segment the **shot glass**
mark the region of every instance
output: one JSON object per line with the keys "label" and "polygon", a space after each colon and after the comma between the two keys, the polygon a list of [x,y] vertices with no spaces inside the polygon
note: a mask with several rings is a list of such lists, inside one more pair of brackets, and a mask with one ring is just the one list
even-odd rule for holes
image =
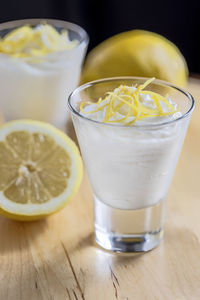
{"label": "shot glass", "polygon": [[0,37],[3,37],[11,31],[25,25],[29,25],[34,27],[40,24],[49,24],[55,28],[60,33],[63,29],[68,31],[69,39],[79,41],[74,48],[50,53],[35,60],[31,57],[18,57],[16,58],[0,52],[0,73],[1,77],[0,84],[0,109],[6,121],[23,118],[34,119],[51,123],[60,129],[67,132],[71,129],[70,120],[70,113],[66,109],[66,98],[76,87],[78,83],[82,64],[88,44],[88,36],[84,29],[74,24],[65,21],[46,19],[27,19],[23,20],[13,21],[0,24]]}
{"label": "shot glass", "polygon": [[107,92],[111,91],[122,84],[127,86],[143,84],[148,78],[126,77],[119,77],[94,81],[78,87],[70,96],[68,102],[77,136],[88,176],[92,187],[94,198],[94,227],[96,242],[105,249],[120,252],[138,252],[151,250],[159,244],[163,237],[163,232],[165,216],[165,200],[180,153],[194,104],[194,98],[187,92],[169,83],[157,80],[153,81],[146,89],[152,91],[157,92],[164,96],[168,95],[172,100],[178,104],[178,110],[183,114],[176,119],[156,124],[149,123],[127,126],[119,124],[104,123],[92,120],[80,114],[80,105],[82,101],[89,101],[96,102],[100,97],[104,97]]}

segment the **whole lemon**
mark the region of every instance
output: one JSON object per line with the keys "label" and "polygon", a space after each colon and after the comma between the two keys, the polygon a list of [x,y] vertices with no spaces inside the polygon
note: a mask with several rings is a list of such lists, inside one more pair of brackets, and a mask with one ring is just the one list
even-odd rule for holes
{"label": "whole lemon", "polygon": [[186,62],[183,56],[177,47],[171,42],[162,36],[158,34],[147,31],[139,30],[131,30],[133,31],[124,32],[116,35],[104,41],[96,47],[88,54],[82,75],[81,82],[82,83],[106,77],[121,76],[131,76],[154,77],[182,86],[186,86],[188,75],[188,70]]}

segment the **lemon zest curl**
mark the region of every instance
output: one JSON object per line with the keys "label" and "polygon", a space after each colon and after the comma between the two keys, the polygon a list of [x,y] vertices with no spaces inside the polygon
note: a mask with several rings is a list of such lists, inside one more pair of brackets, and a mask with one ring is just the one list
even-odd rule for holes
{"label": "lemon zest curl", "polygon": [[[144,84],[140,85],[134,89],[131,87],[125,85],[121,85],[113,91],[107,93],[104,99],[100,98],[96,103],[88,101],[86,102],[82,102],[80,106],[80,111],[85,114],[92,114],[105,109],[105,115],[102,123],[124,123],[129,117],[133,117],[134,119],[124,125],[131,125],[137,120],[156,117],[167,116],[171,115],[177,112],[172,104],[163,96],[159,94],[152,91],[144,90],[147,86],[155,80],[155,78],[150,78],[152,79],[147,80]],[[150,108],[143,104],[141,100],[143,95],[150,95],[154,105],[154,108]],[[96,108],[91,111],[85,111],[84,107],[92,104],[96,104]],[[118,111],[123,117],[119,119],[112,119]],[[161,104],[164,104],[168,111],[166,113],[163,109]]]}

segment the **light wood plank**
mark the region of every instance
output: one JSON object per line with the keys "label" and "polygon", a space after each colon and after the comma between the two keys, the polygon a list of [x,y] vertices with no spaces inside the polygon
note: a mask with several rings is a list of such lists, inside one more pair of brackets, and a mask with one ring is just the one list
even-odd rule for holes
{"label": "light wood plank", "polygon": [[196,79],[190,79],[189,89],[196,99],[196,107],[192,117],[190,125],[183,149],[168,196],[167,214],[164,240],[159,247],[148,253],[133,255],[117,255],[102,250],[94,243],[93,236],[92,197],[87,177],[85,175],[80,189],[73,201],[62,211],[42,221],[29,223],[19,223],[0,217],[0,300],[44,300],[49,299],[68,300],[112,300],[116,299],[125,300],[163,300],[191,300],[200,300],[200,220],[199,216],[200,206],[200,185],[199,181],[200,167],[200,81]]}

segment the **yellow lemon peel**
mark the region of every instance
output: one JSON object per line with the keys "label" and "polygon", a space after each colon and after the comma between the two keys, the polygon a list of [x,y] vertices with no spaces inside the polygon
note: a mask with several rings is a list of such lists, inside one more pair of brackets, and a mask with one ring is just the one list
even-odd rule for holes
{"label": "yellow lemon peel", "polygon": [[31,26],[27,25],[21,27],[13,30],[3,37],[0,37],[0,52],[17,58],[32,57],[40,57],[53,52],[72,49],[77,45],[78,41],[76,40],[70,41],[68,35],[68,31],[64,30],[59,33],[55,28],[48,24],[40,24],[33,28]]}
{"label": "yellow lemon peel", "polygon": [[[143,84],[136,87],[135,88],[124,85],[119,86],[118,88],[111,92],[108,92],[104,99],[101,98],[95,103],[89,101],[81,103],[80,107],[80,111],[85,114],[92,114],[105,109],[105,115],[102,123],[121,123],[127,120],[128,117],[134,117],[134,119],[124,125],[131,125],[137,120],[153,117],[169,116],[177,112],[172,104],[163,96],[157,93],[150,91],[144,90],[149,84],[155,80],[155,78],[151,78]],[[144,105],[141,100],[142,95],[150,95],[154,105],[154,108],[150,108]],[[84,107],[92,104],[96,104],[96,109],[89,111],[85,111]],[[112,119],[117,112],[121,114],[123,117],[119,119]],[[166,113],[163,109],[161,103],[166,107],[168,111]]]}
{"label": "yellow lemon peel", "polygon": [[88,53],[81,77],[81,84],[103,78],[130,76],[155,77],[162,80],[170,82],[182,87],[186,86],[188,77],[188,70],[186,62],[183,56],[177,47],[171,42],[162,36],[152,32],[141,30],[132,30],[127,32],[123,32],[113,36],[99,44]]}

